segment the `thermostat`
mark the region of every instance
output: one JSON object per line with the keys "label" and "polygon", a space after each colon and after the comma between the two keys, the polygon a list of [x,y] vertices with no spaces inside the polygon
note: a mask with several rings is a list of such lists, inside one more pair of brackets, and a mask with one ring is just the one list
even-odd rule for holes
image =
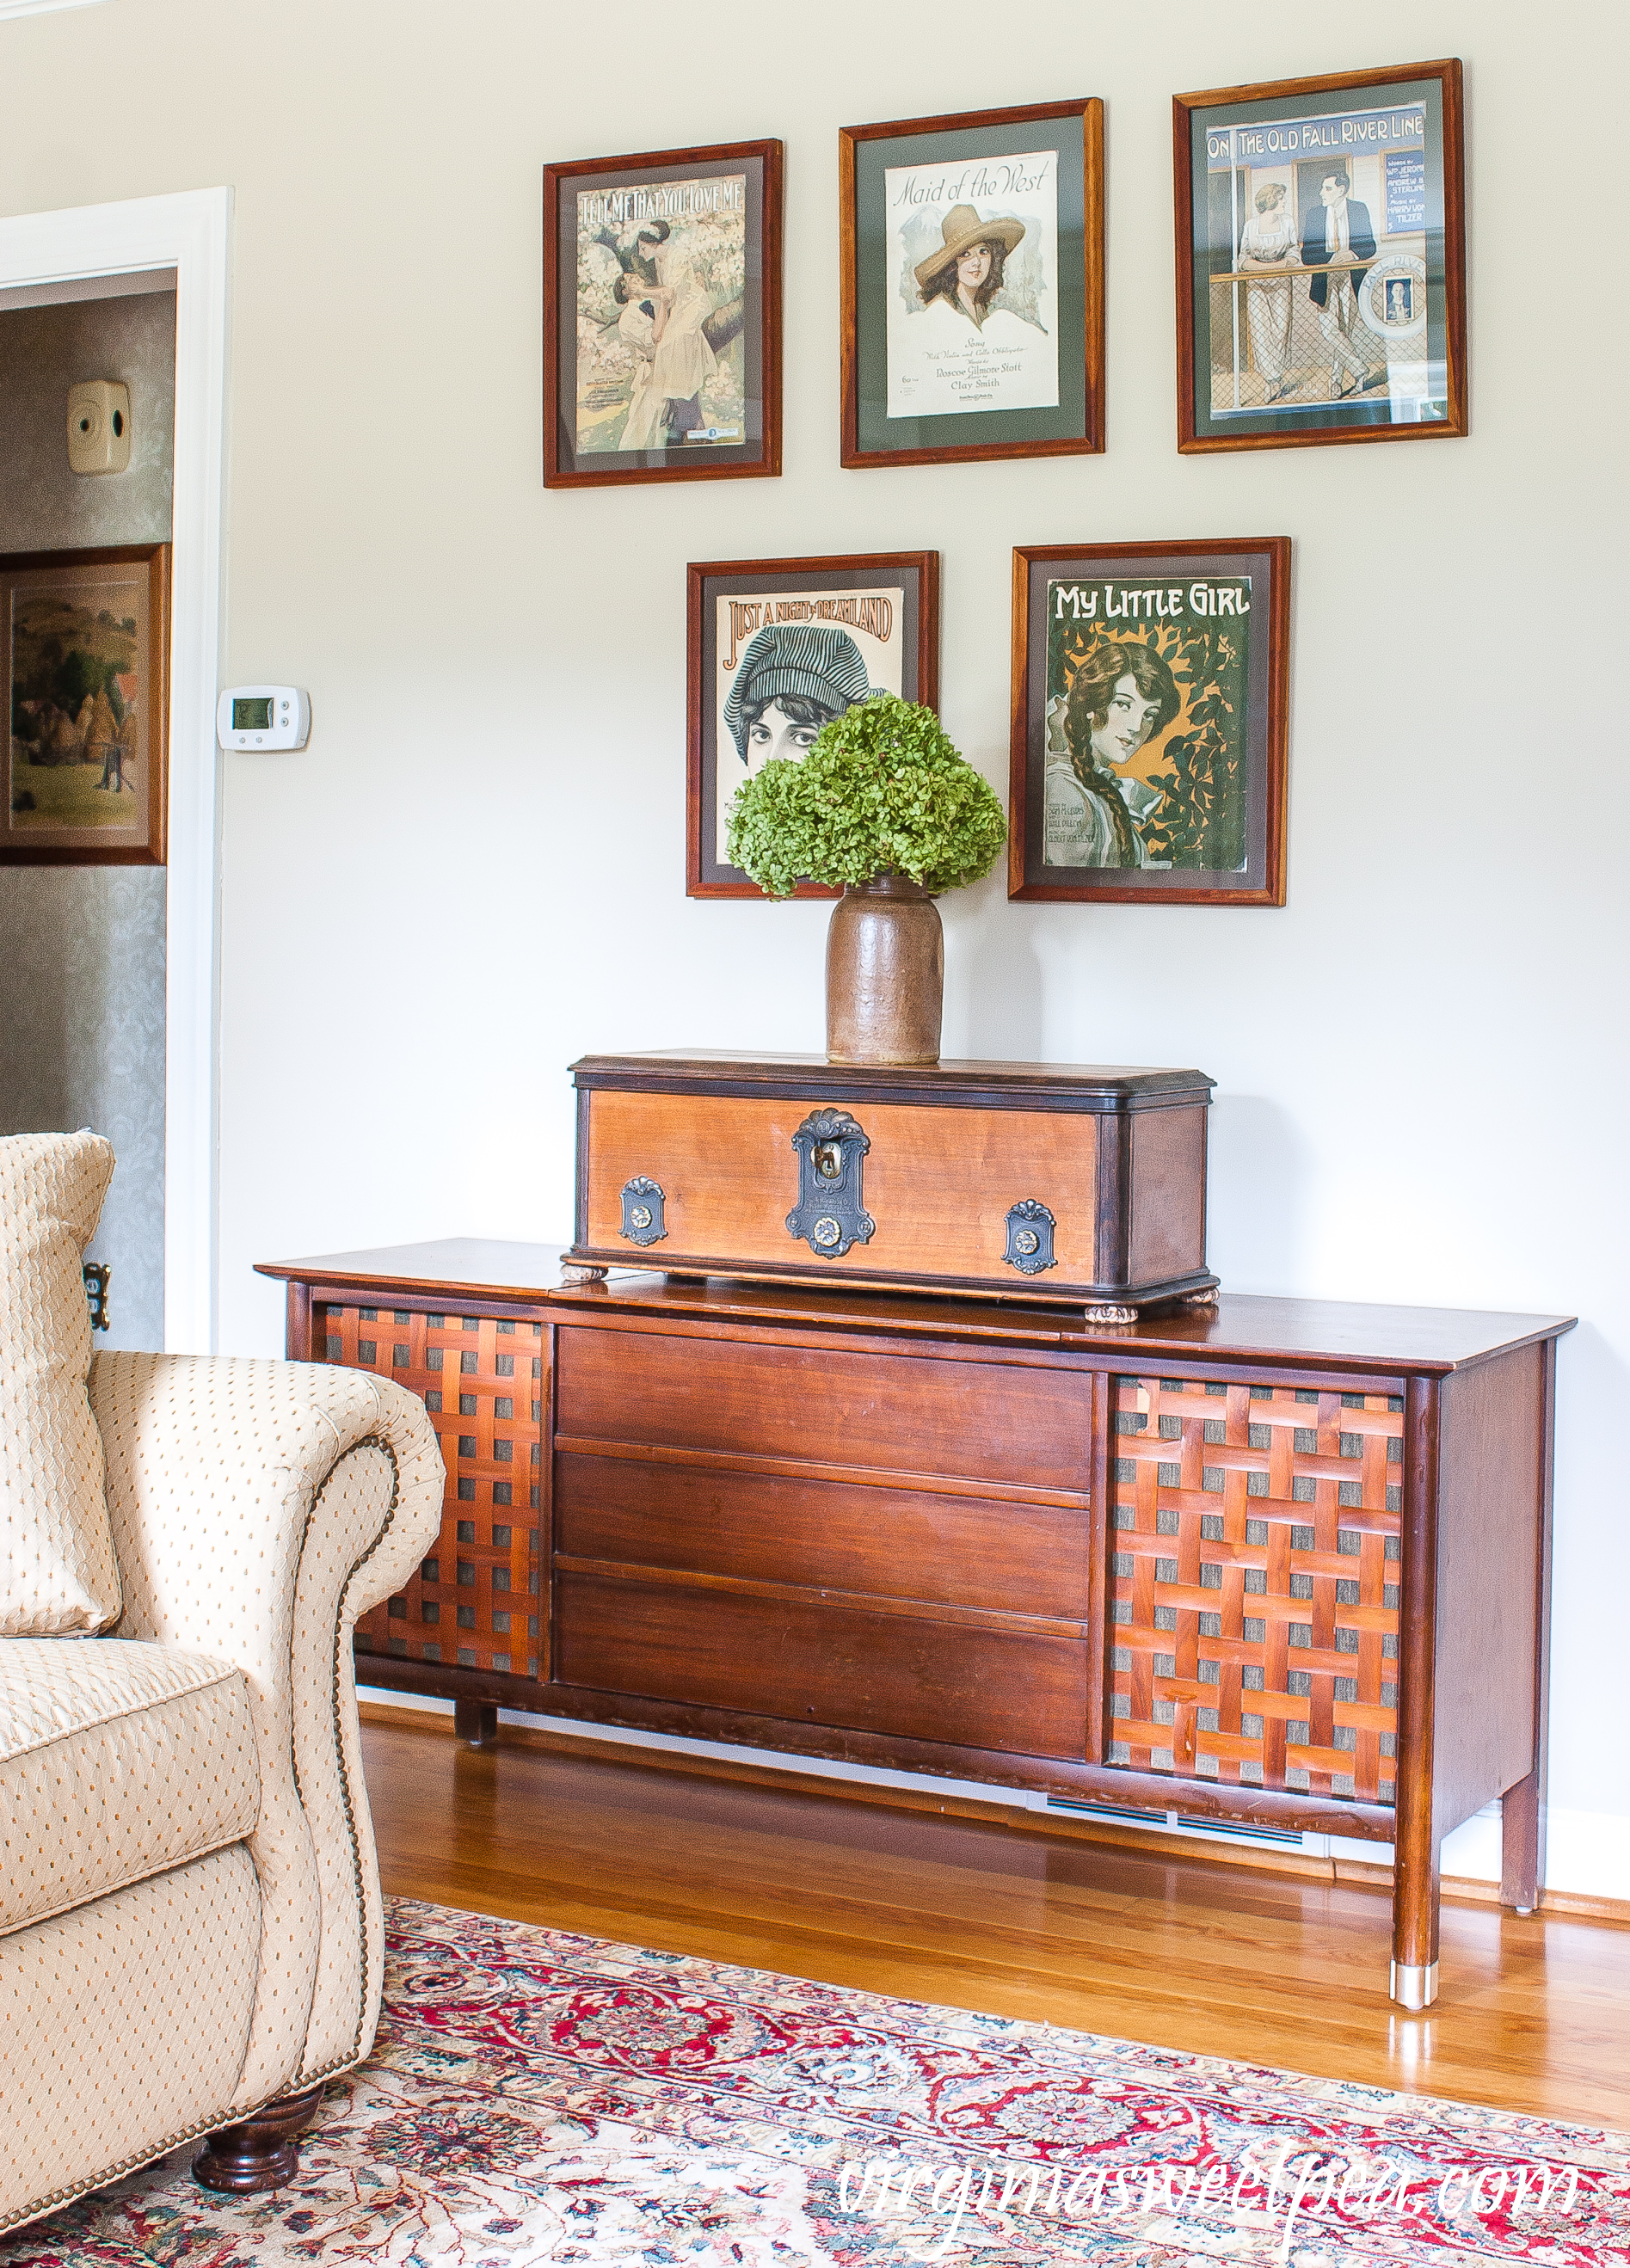
{"label": "thermostat", "polygon": [[310,730],[310,700],[305,689],[288,686],[255,685],[233,688],[221,693],[218,705],[218,737],[223,748],[239,750],[293,750],[305,747]]}

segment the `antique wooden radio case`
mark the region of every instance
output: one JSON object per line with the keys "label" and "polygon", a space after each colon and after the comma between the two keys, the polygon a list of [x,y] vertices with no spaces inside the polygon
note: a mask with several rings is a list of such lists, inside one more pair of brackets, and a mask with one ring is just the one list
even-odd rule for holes
{"label": "antique wooden radio case", "polygon": [[657,1054],[585,1057],[572,1068],[579,1099],[575,1241],[565,1263],[583,1276],[643,1262],[667,1273],[852,1285],[1073,1305],[1100,1322],[1131,1321],[1155,1304],[1207,1300],[1218,1280],[1206,1268],[1206,1137],[1212,1080],[1199,1071],[966,1062],[903,1068],[834,1064],[822,1057]]}

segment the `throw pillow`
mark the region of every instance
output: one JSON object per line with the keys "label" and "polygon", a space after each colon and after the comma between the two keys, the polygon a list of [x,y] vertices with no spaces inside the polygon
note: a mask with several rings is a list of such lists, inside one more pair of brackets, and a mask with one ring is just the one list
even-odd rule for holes
{"label": "throw pillow", "polygon": [[0,1531],[5,1555],[0,1579],[0,1637],[40,1637],[95,1632],[115,1621],[122,1609],[120,1579],[106,1499],[103,1447],[86,1393],[92,1344],[81,1255],[96,1226],[115,1162],[111,1145],[100,1137],[83,1132],[0,1137]]}

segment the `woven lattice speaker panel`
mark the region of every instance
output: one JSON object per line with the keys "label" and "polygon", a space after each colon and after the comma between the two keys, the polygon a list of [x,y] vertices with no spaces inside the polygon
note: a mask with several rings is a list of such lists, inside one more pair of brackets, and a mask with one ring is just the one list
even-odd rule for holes
{"label": "woven lattice speaker panel", "polygon": [[326,1359],[387,1374],[423,1397],[434,1423],[448,1473],[439,1543],[402,1593],[358,1622],[358,1650],[477,1669],[538,1675],[541,1463],[544,1390],[542,1326],[532,1320],[462,1317],[367,1307],[330,1307],[325,1313]]}
{"label": "woven lattice speaker panel", "polygon": [[1372,1802],[1395,1800],[1403,1413],[1398,1396],[1125,1376],[1114,1381],[1111,1677],[1108,1761],[1133,1768]]}

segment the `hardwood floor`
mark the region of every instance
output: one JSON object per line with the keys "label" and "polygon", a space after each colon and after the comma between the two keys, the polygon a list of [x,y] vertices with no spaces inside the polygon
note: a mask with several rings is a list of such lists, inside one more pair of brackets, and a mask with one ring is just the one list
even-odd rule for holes
{"label": "hardwood floor", "polygon": [[1178,2049],[1612,2126],[1630,2126],[1630,1929],[1572,1919],[1518,1919],[1489,1906],[1444,1904],[1441,2000],[1426,2017],[1405,2016],[1386,1999],[1390,1903],[1384,1891],[1200,1863],[1172,1863],[1076,1839],[623,1763],[544,1753],[510,1742],[473,1751],[442,1732],[369,1723],[363,1728],[366,1770],[387,1892],[908,1998],[1029,2018]]}

